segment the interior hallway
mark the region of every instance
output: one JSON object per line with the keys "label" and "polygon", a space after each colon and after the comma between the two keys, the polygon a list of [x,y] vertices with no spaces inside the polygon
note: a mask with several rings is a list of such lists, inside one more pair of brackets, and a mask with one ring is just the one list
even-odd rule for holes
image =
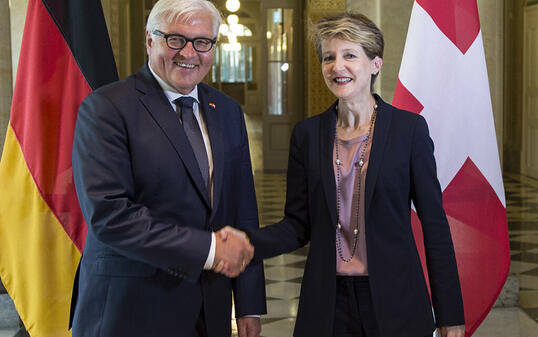
{"label": "interior hallway", "polygon": [[[510,274],[518,277],[520,284],[520,293],[519,307],[503,308],[494,308],[473,336],[480,337],[538,337],[538,181],[518,174],[506,174],[504,178],[505,183],[511,254]],[[266,260],[265,267],[268,315],[262,316],[262,337],[288,337],[292,335],[297,309],[302,276],[308,250],[306,246],[292,253]],[[256,173],[255,181],[260,220],[260,225],[264,226],[281,220],[285,199],[285,173]]]}

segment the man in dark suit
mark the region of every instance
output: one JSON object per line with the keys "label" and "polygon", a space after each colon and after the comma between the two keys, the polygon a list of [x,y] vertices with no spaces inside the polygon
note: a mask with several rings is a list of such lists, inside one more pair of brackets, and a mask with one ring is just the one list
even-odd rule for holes
{"label": "man in dark suit", "polygon": [[160,0],[150,12],[146,29],[146,45],[149,61],[134,75],[95,91],[84,100],[78,113],[73,150],[73,170],[78,198],[88,227],[86,242],[74,291],[72,310],[73,336],[139,336],[222,337],[231,335],[231,301],[233,291],[239,336],[258,337],[261,329],[259,315],[266,313],[263,267],[261,263],[248,265],[254,250],[246,238],[220,236],[218,230],[227,224],[246,231],[259,227],[246,128],[241,108],[237,102],[201,82],[212,64],[221,16],[211,2],[203,0]]}

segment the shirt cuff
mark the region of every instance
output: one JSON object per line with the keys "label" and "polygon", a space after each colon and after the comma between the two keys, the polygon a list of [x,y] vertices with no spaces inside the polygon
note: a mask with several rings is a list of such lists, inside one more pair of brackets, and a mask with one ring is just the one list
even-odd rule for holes
{"label": "shirt cuff", "polygon": [[260,315],[245,315],[240,317],[246,317],[259,318],[262,316]]}
{"label": "shirt cuff", "polygon": [[212,232],[210,249],[208,255],[208,256],[203,268],[205,270],[210,270],[212,269],[215,257],[216,245],[216,237],[214,232]]}

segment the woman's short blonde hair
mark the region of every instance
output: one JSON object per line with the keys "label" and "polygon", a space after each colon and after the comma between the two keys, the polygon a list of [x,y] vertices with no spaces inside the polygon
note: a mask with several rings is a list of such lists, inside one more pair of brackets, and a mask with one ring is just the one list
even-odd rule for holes
{"label": "woman's short blonde hair", "polygon": [[[333,38],[338,38],[359,44],[363,49],[365,53],[371,60],[377,56],[383,59],[384,43],[384,39],[381,31],[369,18],[359,13],[345,12],[336,15],[323,18],[311,25],[310,31],[310,35],[316,49],[317,55],[321,63],[322,60],[322,43]],[[372,76],[372,86],[377,76],[377,74]]]}

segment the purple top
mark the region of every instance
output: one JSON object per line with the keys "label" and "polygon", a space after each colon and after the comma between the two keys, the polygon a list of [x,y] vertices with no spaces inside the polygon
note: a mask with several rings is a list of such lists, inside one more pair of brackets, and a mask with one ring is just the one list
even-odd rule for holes
{"label": "purple top", "polygon": [[[338,147],[339,160],[341,161],[340,170],[340,214],[339,212],[340,223],[342,227],[340,239],[342,250],[342,255],[346,260],[350,257],[354,242],[354,231],[357,221],[358,184],[355,179],[358,174],[359,170],[358,164],[362,150],[365,145],[366,135],[347,140],[338,139],[339,149]],[[373,132],[370,137],[364,158],[364,163],[361,174],[361,181],[360,200],[358,220],[359,237],[358,238],[358,246],[351,261],[346,262],[341,259],[337,247],[336,250],[336,275],[368,275],[366,249],[365,226],[365,179],[369,161],[369,156],[371,147]],[[336,143],[333,150],[333,165],[336,184],[338,184],[338,167],[335,162],[336,160]]]}

